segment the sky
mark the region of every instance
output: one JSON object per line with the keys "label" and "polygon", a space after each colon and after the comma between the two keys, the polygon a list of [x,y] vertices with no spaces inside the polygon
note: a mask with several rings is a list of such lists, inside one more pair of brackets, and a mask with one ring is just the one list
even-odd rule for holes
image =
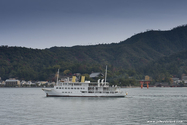
{"label": "sky", "polygon": [[149,30],[169,30],[173,28],[178,26],[187,24],[187,15],[186,17],[187,9],[187,0],[0,0],[0,46],[4,45],[13,46],[42,49],[49,48],[55,46],[64,46],[69,47],[79,45],[89,45],[117,43],[131,37],[135,34]]}

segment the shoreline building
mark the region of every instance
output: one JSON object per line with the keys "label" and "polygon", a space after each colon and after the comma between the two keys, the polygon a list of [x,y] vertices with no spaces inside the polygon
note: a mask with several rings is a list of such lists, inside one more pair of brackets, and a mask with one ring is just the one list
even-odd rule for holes
{"label": "shoreline building", "polygon": [[20,81],[15,79],[7,79],[5,82],[5,86],[8,87],[20,87]]}

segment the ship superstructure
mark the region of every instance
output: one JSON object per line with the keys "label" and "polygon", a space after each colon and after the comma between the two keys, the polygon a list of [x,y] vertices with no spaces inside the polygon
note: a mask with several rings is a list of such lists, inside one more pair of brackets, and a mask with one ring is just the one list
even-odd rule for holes
{"label": "ship superstructure", "polygon": [[[77,77],[73,76],[72,81],[69,81],[69,77],[67,80],[63,81],[59,81],[58,78],[58,74],[57,76],[57,80],[56,84],[53,89],[44,88],[41,90],[45,91],[47,97],[125,97],[126,93],[122,91],[121,91],[119,87],[112,85],[114,86],[109,86],[109,84],[110,83],[106,82],[106,72],[105,74],[105,81],[104,79],[100,80],[99,78],[97,82],[95,82],[85,81],[85,76],[82,76],[81,78],[81,82],[76,82],[75,78]],[[59,75],[59,70],[58,73]],[[107,73],[107,70],[106,71]]]}

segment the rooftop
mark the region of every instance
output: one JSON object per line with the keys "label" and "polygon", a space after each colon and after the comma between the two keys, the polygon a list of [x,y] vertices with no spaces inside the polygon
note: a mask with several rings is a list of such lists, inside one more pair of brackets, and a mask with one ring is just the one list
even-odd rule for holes
{"label": "rooftop", "polygon": [[103,77],[103,74],[99,72],[95,72],[97,73],[91,73],[90,76],[92,78],[97,77],[101,74]]}

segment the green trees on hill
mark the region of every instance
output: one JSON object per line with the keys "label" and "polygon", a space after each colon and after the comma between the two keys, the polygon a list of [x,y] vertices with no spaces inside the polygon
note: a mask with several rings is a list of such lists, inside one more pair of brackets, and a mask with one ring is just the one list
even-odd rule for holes
{"label": "green trees on hill", "polygon": [[60,47],[53,47],[49,49],[42,49],[44,50],[20,47],[16,47],[0,46],[0,78],[5,79],[12,77],[20,79],[31,80],[53,80],[57,69],[60,69],[60,72],[64,75],[71,75],[74,73],[89,74],[92,72],[104,72],[106,64],[108,67],[108,80],[116,84],[117,85],[121,84],[126,85],[136,85],[135,79],[143,79],[145,75],[151,76],[155,82],[158,81],[169,81],[172,76],[180,77],[183,73],[187,75],[187,59],[186,61],[187,53],[185,50],[187,50],[187,26],[182,26],[174,29],[170,31],[150,31],[143,33],[138,34],[126,40],[119,43],[113,44],[104,44],[88,46]]}

